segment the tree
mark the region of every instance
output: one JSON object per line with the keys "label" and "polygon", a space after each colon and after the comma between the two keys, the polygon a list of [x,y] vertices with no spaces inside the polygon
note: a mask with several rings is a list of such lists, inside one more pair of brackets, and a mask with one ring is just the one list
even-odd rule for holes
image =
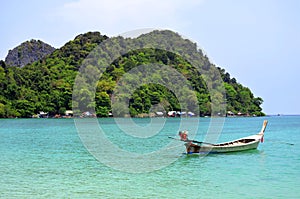
{"label": "tree", "polygon": [[[236,113],[240,112],[259,115],[263,115],[261,105],[263,101],[260,97],[255,97],[250,89],[240,84],[223,69],[215,67],[196,45],[188,40],[182,38],[177,34],[170,31],[156,31],[133,39],[118,37],[104,44],[108,51],[102,52],[98,48],[95,52],[91,50],[109,37],[96,32],[89,32],[85,34],[78,35],[75,39],[68,42],[62,47],[46,57],[22,68],[7,66],[4,61],[0,60],[0,89],[1,117],[28,117],[39,111],[44,111],[53,114],[61,113],[73,107],[76,115],[86,111],[95,112],[99,117],[106,117],[108,113],[113,110],[115,116],[122,116],[130,114],[134,116],[144,113],[149,113],[151,107],[155,105],[163,111],[173,110],[178,111],[199,108],[201,116],[211,115],[223,106],[223,94],[212,90],[220,91],[219,76],[223,79],[226,95],[227,109]],[[149,43],[149,48],[134,50],[120,56],[109,65],[103,60],[96,57],[99,53],[108,59],[120,52],[125,52],[135,44],[143,45]],[[150,44],[154,41],[163,45],[169,50],[157,49]],[[193,64],[188,62],[187,58],[196,59],[197,63],[202,69],[201,73]],[[181,85],[180,78],[184,79],[186,86],[191,87],[192,91]],[[137,66],[147,66],[139,70],[133,71]],[[188,52],[187,57],[179,56],[183,52]],[[161,70],[164,65],[173,70]],[[171,38],[175,40],[176,44],[167,41]],[[105,70],[99,66],[107,66]],[[76,90],[72,90],[75,85]],[[213,106],[217,110],[212,110]],[[215,106],[219,103],[220,107]]]}

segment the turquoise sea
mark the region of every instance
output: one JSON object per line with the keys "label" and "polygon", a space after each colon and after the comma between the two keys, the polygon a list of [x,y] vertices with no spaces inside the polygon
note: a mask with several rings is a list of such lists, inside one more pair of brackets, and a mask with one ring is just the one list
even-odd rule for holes
{"label": "turquoise sea", "polygon": [[[145,172],[132,172],[115,168],[108,163],[118,164],[118,159],[113,150],[105,149],[101,152],[109,154],[104,158],[111,157],[111,161],[101,162],[101,156],[97,159],[86,149],[79,136],[75,123],[73,119],[0,119],[0,198],[213,198],[250,198],[271,198],[300,198],[300,116],[271,116],[273,117],[241,118],[225,118],[223,130],[217,141],[225,141],[251,135],[260,131],[263,120],[267,119],[269,123],[265,133],[264,142],[260,144],[257,150],[224,154],[211,154],[201,157],[184,155],[184,146],[181,151],[175,151],[171,156],[175,160],[166,165],[163,159],[168,158],[166,154],[158,155],[154,158],[163,163],[162,168]],[[105,134],[105,138],[122,150],[147,156],[147,154],[161,149],[171,141],[168,136],[176,137],[176,130],[180,127],[181,118],[174,118],[166,119],[158,118],[153,121],[154,125],[164,119],[164,125],[157,134],[140,137],[124,133],[116,124],[113,118],[97,119]],[[185,123],[192,132],[195,128],[198,133],[195,139],[202,140],[210,124],[211,118],[186,118]],[[133,119],[135,125],[124,120],[123,124],[128,129],[134,130],[136,126],[149,128],[150,119]],[[122,164],[126,168],[130,165],[136,167],[136,171],[149,165],[150,160],[133,164],[139,160],[133,158]],[[89,119],[83,119],[82,121],[89,123]]]}

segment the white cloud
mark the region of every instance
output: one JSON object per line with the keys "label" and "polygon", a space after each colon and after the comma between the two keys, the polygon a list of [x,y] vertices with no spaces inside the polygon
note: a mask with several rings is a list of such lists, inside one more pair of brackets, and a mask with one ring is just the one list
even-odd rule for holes
{"label": "white cloud", "polygon": [[105,30],[111,33],[117,34],[121,31],[125,31],[138,28],[152,27],[157,28],[157,27],[168,28],[175,28],[181,26],[185,23],[188,23],[188,20],[183,19],[182,14],[183,12],[187,12],[192,8],[201,4],[204,0],[129,0],[79,0],[73,2],[64,4],[64,6],[58,10],[58,16],[68,23],[72,23],[82,27]]}

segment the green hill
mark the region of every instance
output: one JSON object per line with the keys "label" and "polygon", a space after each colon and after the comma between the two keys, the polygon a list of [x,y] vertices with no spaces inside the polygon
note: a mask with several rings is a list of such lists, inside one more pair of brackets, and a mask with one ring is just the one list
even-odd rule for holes
{"label": "green hill", "polygon": [[[94,93],[84,87],[81,91],[81,99],[72,99],[74,82],[79,70],[95,70],[99,72],[99,68],[92,68],[100,63],[100,59],[93,60],[86,58],[95,47],[108,41],[108,37],[97,32],[90,32],[80,35],[52,53],[40,60],[21,68],[7,66],[5,62],[1,60],[0,67],[0,117],[30,117],[40,111],[48,112],[49,115],[64,114],[66,110],[72,109],[72,102],[75,107],[80,107],[80,104],[84,104],[84,109],[77,109],[83,111],[95,112],[99,117],[107,117],[108,113],[112,111],[111,102],[113,94],[119,92],[115,90],[118,81],[126,78],[130,81],[136,81],[137,77],[146,82],[151,79],[141,73],[136,73],[136,77],[130,74],[137,66],[153,64],[160,66],[167,65],[174,69],[172,75],[178,75],[175,71],[182,74],[196,93],[194,97],[186,97],[188,103],[182,104],[173,91],[162,85],[153,83],[139,85],[131,94],[124,94],[120,98],[128,100],[129,113],[133,116],[147,115],[152,111],[188,111],[193,109],[192,104],[198,103],[201,116],[215,114],[211,108],[213,95],[209,90],[202,74],[188,61],[190,57],[194,56],[198,58],[198,64],[205,70],[210,67],[215,68],[221,75],[226,91],[226,102],[227,110],[236,114],[255,115],[259,116],[263,115],[261,107],[263,100],[259,97],[254,97],[250,89],[240,84],[223,69],[215,67],[201,51],[197,49],[195,44],[170,31],[155,31],[133,39],[126,39],[119,37],[111,40],[114,47],[108,46],[108,51],[113,53],[127,49],[124,43],[132,47],[137,44],[144,46],[155,39],[156,43],[165,43],[165,50],[152,47],[133,50],[120,56],[107,66],[101,77],[97,79]],[[113,114],[117,116],[124,116],[127,112],[119,106]],[[151,73],[158,78],[162,78],[161,70],[157,70]],[[179,56],[182,51],[188,51],[189,57]],[[170,38],[175,38],[176,45],[166,42]],[[171,82],[172,77],[166,75],[162,77]],[[151,68],[147,67],[145,73],[151,72]],[[123,89],[130,89],[128,85],[124,85]],[[210,74],[209,78],[213,79],[215,74]],[[192,94],[187,91],[187,95]]]}

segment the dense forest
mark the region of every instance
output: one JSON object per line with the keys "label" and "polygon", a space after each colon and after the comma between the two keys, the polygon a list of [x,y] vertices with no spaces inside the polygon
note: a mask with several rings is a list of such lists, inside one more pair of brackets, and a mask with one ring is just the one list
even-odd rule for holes
{"label": "dense forest", "polygon": [[[261,108],[262,98],[254,96],[249,88],[245,87],[223,69],[215,67],[196,45],[188,40],[182,38],[177,34],[170,31],[156,31],[132,39],[119,37],[110,40],[110,45],[106,44],[112,54],[119,54],[114,52],[125,50],[126,53],[118,55],[102,72],[100,57],[92,60],[93,54],[101,53],[108,57],[115,57],[108,53],[97,50],[97,46],[106,42],[110,38],[97,32],[89,32],[78,36],[42,59],[22,67],[14,66],[1,60],[0,65],[0,117],[31,117],[41,111],[46,112],[50,117],[57,114],[64,115],[66,111],[76,108],[79,112],[88,111],[95,114],[99,117],[108,117],[111,112],[116,116],[126,116],[126,110],[116,102],[114,96],[118,93],[116,89],[124,81],[130,82],[134,85],[138,78],[140,85],[131,92],[124,92],[117,98],[128,101],[128,109],[131,116],[137,117],[157,111],[186,111],[197,110],[192,106],[196,103],[199,110],[196,114],[203,116],[215,115],[211,107],[217,95],[208,90],[215,85],[208,85],[205,76],[191,63],[187,57],[180,56],[180,52],[188,49],[190,57],[194,56],[198,58],[197,64],[204,68],[203,73],[209,68],[214,68],[214,73],[206,76],[212,80],[218,71],[222,80],[222,84],[225,89],[224,97],[227,111],[221,113],[224,115],[229,112],[230,114],[253,115],[260,116],[264,115]],[[196,94],[191,93],[188,89],[176,87],[175,78],[178,74],[182,75]],[[159,43],[165,43],[165,50],[150,45],[148,48],[134,49],[135,45],[145,46],[154,39]],[[171,82],[173,90],[159,83],[151,83],[151,78],[164,79],[165,82]],[[89,69],[91,74],[102,74],[101,77],[97,76],[84,79],[78,73]],[[83,81],[83,87],[73,92],[75,81]],[[163,75],[160,69],[166,65],[174,69]],[[179,100],[176,89],[185,91],[179,95],[187,97]],[[148,66],[143,68],[144,72],[133,70],[140,65]],[[166,38],[175,38],[176,44],[168,43]],[[128,84],[123,83],[123,89],[133,90]],[[95,89],[88,89],[87,82],[94,84]],[[128,45],[132,50],[127,52]],[[151,73],[151,77],[144,75]],[[184,100],[188,103],[179,103]],[[112,41],[114,47],[110,48]],[[76,96],[76,92],[81,93]],[[114,102],[114,108],[111,103]]]}

